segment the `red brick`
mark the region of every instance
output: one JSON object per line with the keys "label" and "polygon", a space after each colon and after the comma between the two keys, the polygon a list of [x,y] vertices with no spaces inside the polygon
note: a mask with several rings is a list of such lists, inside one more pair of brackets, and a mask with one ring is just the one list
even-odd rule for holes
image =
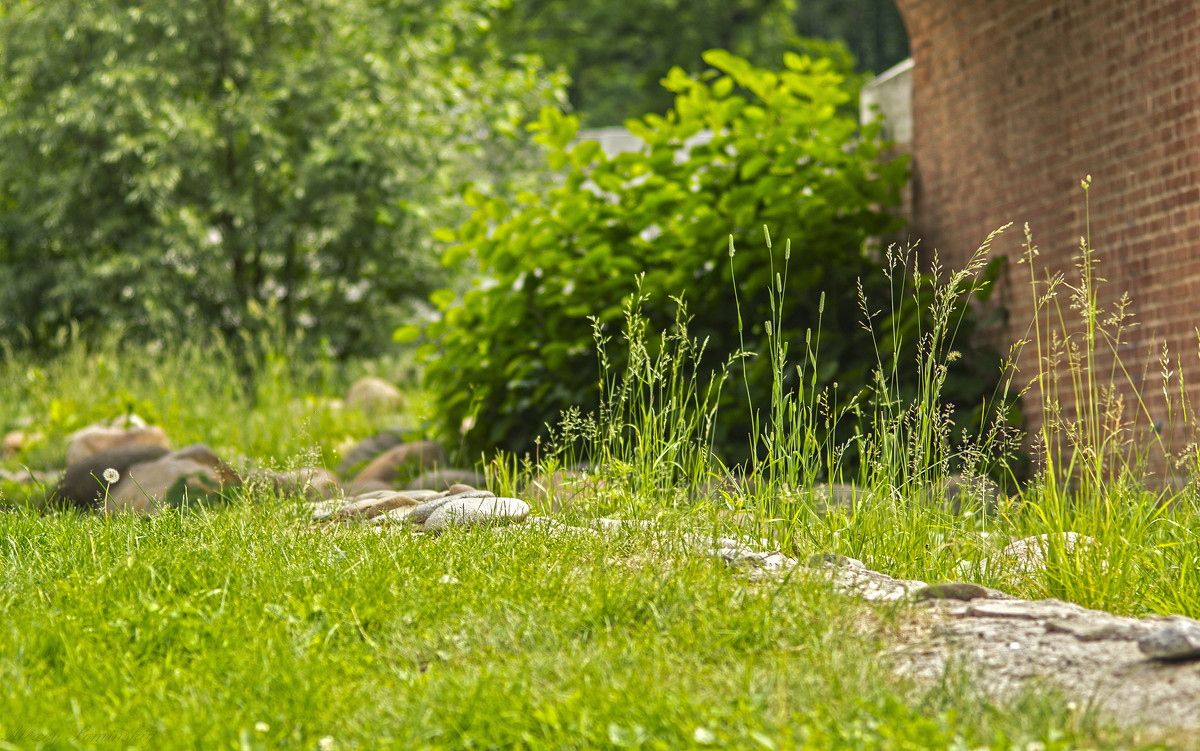
{"label": "red brick", "polygon": [[[1153,419],[1165,418],[1159,360],[1163,340],[1192,370],[1184,375],[1189,399],[1200,409],[1200,373],[1195,328],[1200,322],[1200,10],[1194,0],[897,0],[910,34],[914,59],[913,232],[928,255],[936,248],[947,266],[962,265],[988,233],[1009,220],[1016,224],[993,248],[1013,260],[1021,254],[1022,224],[1028,220],[1041,253],[1037,267],[1074,274],[1079,235],[1085,233],[1081,177],[1092,174],[1091,239],[1102,261],[1097,271],[1112,286],[1099,295],[1106,305],[1128,291],[1139,326],[1125,332],[1121,355],[1129,374],[1148,374],[1137,379]],[[1009,326],[995,340],[1002,353],[1028,330],[1034,305],[1027,268],[1010,263],[999,299],[1010,308]],[[1018,364],[1025,378],[1035,372],[1036,349],[1029,346]],[[1035,397],[1025,401],[1031,429],[1042,422]],[[1136,404],[1136,396],[1128,385],[1122,394],[1128,404]],[[1066,309],[1065,291],[1057,302]]]}

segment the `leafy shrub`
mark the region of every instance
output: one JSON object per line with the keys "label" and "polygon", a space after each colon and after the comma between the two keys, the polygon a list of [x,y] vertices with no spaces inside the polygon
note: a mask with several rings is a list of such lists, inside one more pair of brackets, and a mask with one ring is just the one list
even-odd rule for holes
{"label": "leafy shrub", "polygon": [[81,4],[18,2],[0,13],[0,254],[0,345],[42,350],[71,324],[92,341],[119,328],[132,338],[161,339],[176,330],[217,328],[234,344],[257,339],[278,315],[287,329],[342,356],[377,354],[417,302],[445,282],[431,247],[431,229],[464,218],[456,194],[465,179],[493,180],[502,188],[528,177],[518,168],[529,145],[516,136],[524,120],[560,95],[559,80],[544,73],[533,58],[506,59],[483,33],[495,8],[489,0],[438,2],[343,0],[246,0],[209,4],[170,0],[141,5],[115,0]]}
{"label": "leafy shrub", "polygon": [[[838,111],[848,97],[828,61],[788,54],[783,72],[764,71],[724,51],[711,51],[704,58],[715,69],[697,80],[674,68],[663,83],[676,97],[668,114],[627,121],[627,128],[646,142],[642,151],[607,158],[595,142],[573,144],[577,122],[548,107],[531,127],[548,150],[551,168],[566,169],[565,184],[543,196],[522,193],[516,206],[471,190],[465,195],[475,214],[455,231],[442,230],[441,238],[455,241],[442,260],[452,266],[476,257],[485,277],[458,302],[448,290],[432,297],[443,316],[426,328],[427,381],[436,398],[445,434],[456,437],[466,417],[475,418],[460,443],[470,457],[495,448],[521,453],[532,451],[545,426],[572,405],[585,411],[597,408],[598,364],[590,316],[610,336],[641,273],[642,313],[662,332],[673,327],[677,296],[688,306],[690,335],[706,342],[704,372],[716,372],[738,351],[769,353],[768,321],[796,340],[792,356],[803,356],[806,331],[820,354],[814,381],[819,390],[838,382],[834,407],[845,404],[870,383],[880,350],[893,344],[861,326],[860,289],[873,301],[887,300],[892,292],[877,253],[866,249],[867,239],[897,229],[899,222],[891,212],[907,175],[905,158],[882,161],[877,126],[860,127]],[[729,460],[743,459],[751,450],[752,410],[771,406],[772,361],[763,356],[744,358],[733,373],[747,382],[723,390],[714,447]],[[790,260],[781,241],[765,248],[763,226],[774,236],[791,238]],[[905,326],[920,324],[918,310],[900,307]],[[797,371],[788,366],[782,387],[797,389]],[[782,310],[772,313],[772,289],[787,298]],[[907,363],[915,357],[915,338],[902,355]]]}

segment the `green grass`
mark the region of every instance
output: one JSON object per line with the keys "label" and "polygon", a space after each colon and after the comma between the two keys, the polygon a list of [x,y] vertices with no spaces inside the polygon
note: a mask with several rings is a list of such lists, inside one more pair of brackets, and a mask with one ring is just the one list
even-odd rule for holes
{"label": "green grass", "polygon": [[1047,695],[1030,694],[1016,706],[993,708],[954,675],[928,690],[897,681],[878,655],[911,616],[905,608],[870,608],[802,578],[754,584],[710,559],[665,550],[648,556],[653,536],[556,538],[534,529],[469,531],[430,538],[357,529],[309,530],[283,508],[251,503],[214,512],[140,519],[0,514],[4,574],[0,580],[0,736],[14,748],[316,748],[328,736],[335,748],[978,748],[1022,748],[1037,740],[1049,748],[1118,747],[1134,736],[1104,730]]}
{"label": "green grass", "polygon": [[[272,340],[252,362],[253,383],[239,377],[237,360],[229,348],[203,337],[161,349],[119,344],[115,339],[95,346],[72,341],[58,357],[39,361],[22,354],[0,358],[0,430],[18,428],[43,435],[39,442],[4,464],[7,468],[62,469],[69,433],[97,422],[133,414],[165,428],[173,445],[182,447],[198,441],[208,443],[218,455],[235,463],[278,467],[295,463],[336,465],[335,447],[349,439],[360,438],[396,417],[343,409],[340,401],[360,367],[339,367],[330,360],[300,354],[285,340]],[[390,378],[414,377],[409,369],[392,363],[383,369]]]}

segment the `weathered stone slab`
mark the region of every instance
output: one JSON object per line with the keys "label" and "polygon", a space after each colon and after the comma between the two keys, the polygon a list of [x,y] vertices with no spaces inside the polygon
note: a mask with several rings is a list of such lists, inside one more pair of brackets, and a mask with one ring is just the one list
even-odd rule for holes
{"label": "weathered stone slab", "polygon": [[1082,641],[1137,641],[1145,637],[1153,630],[1152,626],[1130,618],[1123,618],[1096,612],[1094,615],[1066,620],[1049,619],[1044,623],[1048,633],[1067,633]]}
{"label": "weathered stone slab", "polygon": [[762,579],[781,575],[795,567],[799,563],[794,559],[777,552],[754,552],[743,546],[734,547],[716,547],[711,550],[711,554],[719,558],[732,567],[741,570],[749,575],[751,579]]}
{"label": "weathered stone slab", "polygon": [[884,602],[892,602],[910,597],[928,585],[924,582],[917,580],[900,580],[869,569],[850,566],[828,569],[835,590],[847,594],[869,601]]}
{"label": "weathered stone slab", "polygon": [[1054,599],[1031,601],[1012,599],[1014,600],[990,600],[972,601],[967,610],[967,615],[973,617],[1014,618],[1033,620],[1052,618],[1065,620],[1085,615],[1091,611],[1074,604]]}
{"label": "weathered stone slab", "polygon": [[939,601],[927,611],[932,619],[925,637],[913,640],[889,651],[898,673],[932,683],[944,679],[946,669],[960,665],[974,675],[991,700],[1003,702],[1021,695],[1032,685],[1048,685],[1060,690],[1067,699],[1090,705],[1121,724],[1200,728],[1200,674],[1191,660],[1200,659],[1200,624],[1180,617],[1138,619],[1110,614],[1055,600],[1035,601],[974,599],[967,603]]}
{"label": "weathered stone slab", "polygon": [[1189,619],[1178,618],[1164,626],[1155,629],[1138,640],[1138,648],[1146,655],[1157,660],[1182,661],[1200,660],[1200,623]]}

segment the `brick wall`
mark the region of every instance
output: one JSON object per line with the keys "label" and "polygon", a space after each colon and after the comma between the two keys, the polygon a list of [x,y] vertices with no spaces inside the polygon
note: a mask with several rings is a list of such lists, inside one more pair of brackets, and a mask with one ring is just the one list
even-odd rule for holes
{"label": "brick wall", "polygon": [[[1119,352],[1150,413],[1151,421],[1167,422],[1159,360],[1163,341],[1182,362],[1192,403],[1200,411],[1200,372],[1196,328],[1200,323],[1200,4],[1191,0],[897,0],[909,31],[915,64],[913,89],[914,233],[927,253],[934,247],[950,264],[961,264],[991,231],[1008,222],[1016,223],[994,248],[1014,260],[1020,255],[1026,221],[1041,252],[1039,277],[1054,271],[1072,272],[1086,220],[1080,178],[1091,174],[1091,239],[1100,259],[1097,273],[1111,282],[1101,288],[1101,303],[1108,306],[1127,291],[1138,326],[1127,334]],[[992,334],[1003,347],[1027,335],[1033,308],[1028,266],[1009,263],[1001,297],[1013,314],[1005,328]],[[1024,381],[1037,372],[1032,344],[1017,362]],[[1037,398],[1026,399],[1026,416],[1035,430],[1042,421]],[[1121,386],[1127,411],[1134,411],[1132,388]],[[1101,358],[1099,371],[1108,373],[1112,359]],[[1057,298],[1066,311],[1065,292]]]}

